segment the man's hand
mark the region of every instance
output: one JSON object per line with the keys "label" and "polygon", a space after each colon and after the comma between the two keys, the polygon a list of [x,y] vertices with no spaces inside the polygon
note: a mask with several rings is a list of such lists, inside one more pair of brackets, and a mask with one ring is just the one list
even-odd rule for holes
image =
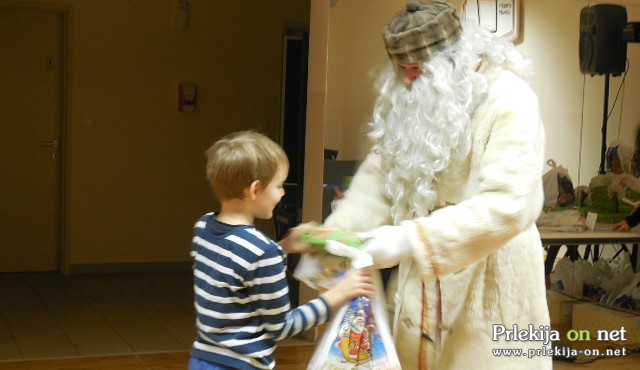
{"label": "man's hand", "polygon": [[382,226],[375,229],[362,233],[357,234],[362,238],[368,239],[363,246],[363,251],[371,255],[376,266],[380,268],[388,268],[399,264],[403,259],[411,257],[412,253],[412,249],[408,238],[404,235],[405,229],[400,226]]}
{"label": "man's hand", "polygon": [[629,231],[631,228],[625,219],[622,221],[617,223],[613,226],[613,230],[616,231]]}

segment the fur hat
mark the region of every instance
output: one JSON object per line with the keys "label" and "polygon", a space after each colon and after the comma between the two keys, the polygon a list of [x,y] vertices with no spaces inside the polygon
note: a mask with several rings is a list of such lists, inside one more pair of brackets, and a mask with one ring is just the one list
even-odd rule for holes
{"label": "fur hat", "polygon": [[446,1],[436,0],[424,3],[415,0],[408,3],[405,9],[395,16],[384,29],[383,36],[387,51],[391,61],[397,64],[407,64],[426,61],[433,53],[457,42],[461,34],[461,24],[454,5]]}

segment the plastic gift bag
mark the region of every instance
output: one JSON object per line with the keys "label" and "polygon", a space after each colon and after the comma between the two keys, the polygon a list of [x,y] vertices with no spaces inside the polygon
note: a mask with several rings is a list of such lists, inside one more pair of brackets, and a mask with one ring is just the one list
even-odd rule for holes
{"label": "plastic gift bag", "polygon": [[552,286],[555,290],[561,291],[572,296],[578,297],[582,296],[584,287],[584,280],[582,274],[582,270],[583,266],[576,261],[572,261],[569,257],[563,257],[557,264],[554,269],[550,274],[550,279]]}
{"label": "plastic gift bag", "polygon": [[624,173],[624,166],[622,158],[620,154],[620,145],[612,145],[607,148],[605,156],[606,172],[611,172],[616,174],[620,174]]}
{"label": "plastic gift bag", "polygon": [[[313,228],[303,236],[303,241],[315,246],[319,249],[311,253],[302,255],[293,274],[296,279],[305,283],[306,285],[315,290],[328,289],[334,285],[337,279],[341,278],[347,270],[351,268],[352,262],[350,256],[339,255],[328,252],[325,248],[327,240],[337,241],[352,248],[358,249],[362,246],[363,242],[356,234],[336,229],[323,228],[321,224],[317,227]],[[341,252],[344,254],[348,252]]]}
{"label": "plastic gift bag", "polygon": [[308,365],[307,370],[349,370],[363,369],[392,370],[401,369],[389,327],[382,290],[382,285],[379,280],[376,291],[380,293],[371,298],[359,297],[340,309],[321,339]]}
{"label": "plastic gift bag", "polygon": [[599,301],[607,293],[603,286],[607,282],[615,275],[609,264],[605,259],[599,259],[593,263],[591,271],[592,273],[593,284],[587,292],[586,297],[590,298],[595,301]]}
{"label": "plastic gift bag", "polygon": [[633,278],[633,268],[630,262],[630,254],[624,246],[616,254],[616,255],[607,261],[609,264],[614,275],[608,280],[603,282],[602,287],[606,293],[600,298],[599,302],[606,305],[613,305],[614,301],[630,282]]}
{"label": "plastic gift bag", "polygon": [[[308,365],[307,370],[358,370],[362,369],[393,370],[401,369],[400,364],[390,331],[383,286],[379,274],[376,279],[376,292],[372,298],[360,297],[353,300],[339,310],[329,325],[317,347]],[[353,268],[361,268],[373,265],[372,257],[359,249],[363,241],[353,234],[325,230],[318,228],[305,237],[306,241],[311,244],[322,245],[324,252],[334,257],[347,259]],[[317,265],[323,258],[308,259],[309,265],[296,272],[297,276],[316,277],[319,275],[305,275],[305,272],[327,272]],[[319,281],[311,279],[313,284],[325,284],[331,281],[322,277]],[[345,272],[341,271],[337,275],[341,275]],[[322,256],[319,251],[317,255]]]}
{"label": "plastic gift bag", "polygon": [[544,200],[544,205],[551,208],[569,206],[575,204],[575,191],[567,169],[561,166],[557,166],[554,160],[551,159],[546,162],[552,168],[543,175],[543,183],[545,202]]}
{"label": "plastic gift bag", "polygon": [[614,300],[613,305],[623,308],[631,310],[640,311],[640,271],[633,276],[631,281],[618,295]]}

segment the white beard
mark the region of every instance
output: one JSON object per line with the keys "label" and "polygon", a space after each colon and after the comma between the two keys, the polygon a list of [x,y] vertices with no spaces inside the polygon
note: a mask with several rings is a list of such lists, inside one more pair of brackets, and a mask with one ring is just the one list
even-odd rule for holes
{"label": "white beard", "polygon": [[[472,88],[471,75],[479,75],[473,72],[469,73],[461,81],[431,78],[432,73],[427,72],[416,80],[410,88],[405,87],[399,80],[393,71],[389,71],[381,87],[381,95],[376,103],[373,126],[370,137],[374,142],[374,150],[381,154],[384,171],[387,173],[385,190],[391,201],[393,221],[397,224],[403,220],[426,216],[437,206],[438,198],[435,188],[442,172],[447,170],[454,161],[462,160],[469,155],[471,143],[470,114],[473,110],[477,89]],[[451,77],[453,69],[449,68],[449,73],[443,74]]]}
{"label": "white beard", "polygon": [[[496,39],[476,24],[470,23],[463,26],[463,35],[456,45],[435,53],[422,65],[424,72],[409,89],[403,85],[396,66],[388,63],[385,71],[380,74],[377,83],[379,95],[375,105],[371,132],[369,136],[373,143],[373,151],[380,154],[386,177],[385,190],[391,203],[391,215],[395,224],[405,220],[428,215],[435,207],[443,205],[436,192],[437,184],[444,172],[468,157],[471,150],[471,116],[487,90],[487,77],[501,70],[508,70],[526,79],[532,72],[530,60],[523,55],[510,43],[503,39]],[[478,72],[481,59],[482,55],[483,72]]]}

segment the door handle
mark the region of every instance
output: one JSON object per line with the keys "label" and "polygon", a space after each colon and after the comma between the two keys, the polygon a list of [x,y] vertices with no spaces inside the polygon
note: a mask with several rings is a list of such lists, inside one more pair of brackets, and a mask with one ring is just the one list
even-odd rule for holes
{"label": "door handle", "polygon": [[47,147],[52,147],[57,148],[59,144],[58,140],[52,140],[54,141],[50,141],[40,142],[40,146]]}

